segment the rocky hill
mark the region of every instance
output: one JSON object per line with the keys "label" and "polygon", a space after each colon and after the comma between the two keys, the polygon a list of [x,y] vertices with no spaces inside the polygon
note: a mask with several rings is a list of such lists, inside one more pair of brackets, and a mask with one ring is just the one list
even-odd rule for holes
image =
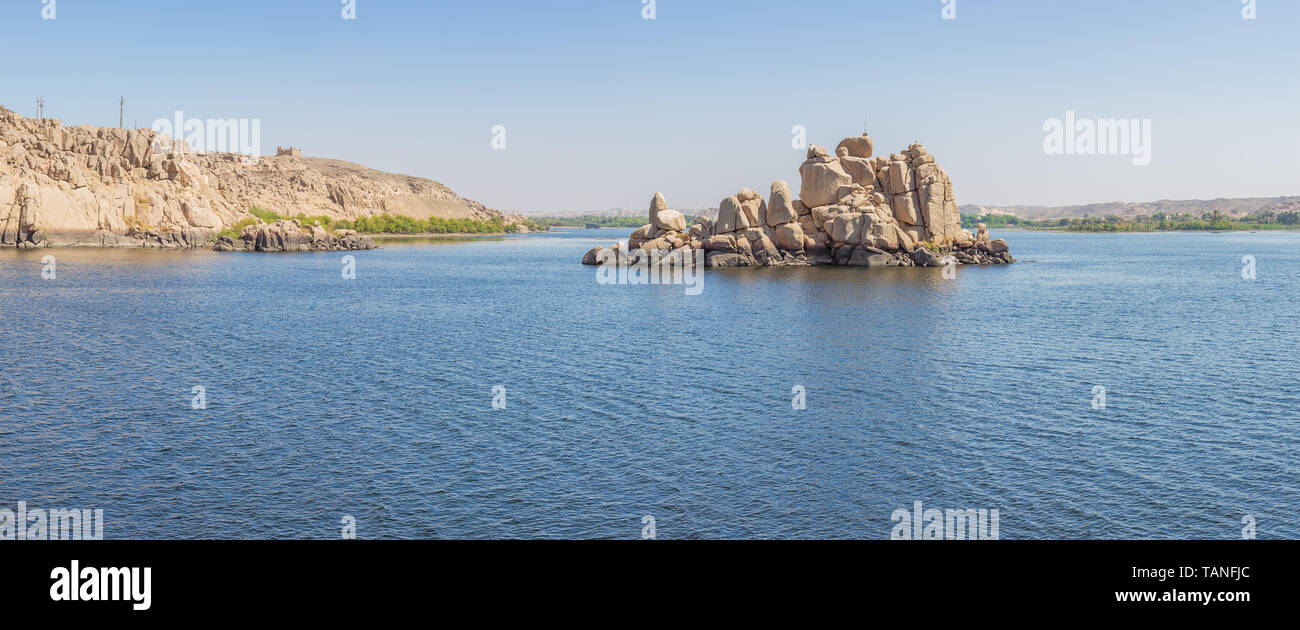
{"label": "rocky hill", "polygon": [[893,266],[937,266],[949,255],[958,264],[1001,264],[1014,262],[1004,240],[990,240],[982,223],[976,235],[962,229],[952,181],[921,144],[914,144],[899,153],[873,157],[873,141],[865,135],[843,139],[833,156],[822,146],[812,145],[800,170],[800,194],[795,200],[786,181],[773,182],[768,200],[748,188],[721,201],[716,220],[700,217],[688,228],[682,213],[669,209],[663,197],[657,193],[648,213],[650,222],[632,233],[626,243],[589,251],[582,261],[586,264],[684,264],[696,259],[711,267],[805,265]]}
{"label": "rocky hill", "polygon": [[194,153],[178,143],[179,150],[162,149],[172,144],[152,130],[62,125],[58,119],[28,119],[0,106],[0,246],[128,246],[197,247],[211,242],[214,233],[250,217],[249,207],[257,207],[286,216],[304,215],[348,219],[384,213],[427,219],[431,217],[486,220],[498,217],[508,224],[525,222],[521,216],[507,215],[460,196],[442,184],[422,178],[386,173],[338,160],[275,155],[247,161],[243,155],[224,153]]}

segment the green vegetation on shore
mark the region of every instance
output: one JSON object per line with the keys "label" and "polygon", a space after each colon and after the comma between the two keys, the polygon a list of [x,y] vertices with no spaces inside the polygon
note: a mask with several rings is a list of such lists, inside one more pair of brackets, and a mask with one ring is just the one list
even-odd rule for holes
{"label": "green vegetation on shore", "polygon": [[[646,216],[627,216],[623,217],[588,215],[580,216],[554,217],[536,217],[532,220],[537,223],[548,227],[563,226],[584,226],[588,224],[598,225],[602,227],[637,229],[649,222]],[[691,222],[691,218],[687,216],[688,224]]]}
{"label": "green vegetation on shore", "polygon": [[332,231],[334,221],[325,215],[310,216],[300,213],[294,216],[287,216],[283,215],[256,207],[249,208],[249,213],[267,223],[271,223],[281,220],[290,220],[297,219],[304,225],[310,226],[318,222],[324,229]]}
{"label": "green vegetation on shore", "polygon": [[1291,229],[1300,227],[1300,213],[1292,211],[1277,213],[1267,211],[1235,218],[1214,211],[1197,216],[1190,213],[1141,215],[1130,219],[1121,218],[1117,216],[1029,220],[1003,214],[961,214],[962,228],[973,229],[981,222],[991,228],[1007,228],[1038,229],[1080,232],[1143,232],[1166,231],[1217,231]]}
{"label": "green vegetation on shore", "polygon": [[254,206],[247,211],[256,218],[246,218],[218,232],[218,236],[237,238],[242,230],[249,225],[255,225],[261,222],[272,223],[281,220],[287,220],[298,219],[303,225],[310,226],[318,222],[322,227],[332,234],[337,227],[335,222],[327,216],[308,216],[302,213],[295,216],[283,216],[277,213]]}
{"label": "green vegetation on shore", "polygon": [[227,227],[219,232],[218,231],[218,236],[222,236],[232,238],[238,238],[242,230],[249,225],[254,225],[259,223],[259,220],[255,218],[248,218],[242,220],[231,226]]}
{"label": "green vegetation on shore", "polygon": [[507,225],[498,218],[485,221],[469,219],[445,219],[434,217],[422,220],[400,215],[391,215],[386,213],[369,217],[360,217],[352,221],[344,220],[335,222],[335,229],[351,229],[363,233],[378,234],[382,233],[395,234],[455,234],[498,233],[519,231],[515,224]]}
{"label": "green vegetation on shore", "polygon": [[[353,230],[365,234],[474,234],[511,233],[519,231],[519,224],[507,224],[499,219],[482,220],[468,219],[446,219],[434,217],[424,220],[401,215],[382,214],[368,217],[360,217],[354,220],[335,220],[325,216],[310,216],[300,213],[295,216],[287,216],[252,206],[249,211],[255,218],[245,219],[219,232],[221,236],[236,237],[244,227],[262,222],[271,223],[281,220],[299,220],[303,225],[310,226],[318,223],[329,233],[344,229]],[[525,225],[529,230],[544,231],[545,227],[529,220]]]}

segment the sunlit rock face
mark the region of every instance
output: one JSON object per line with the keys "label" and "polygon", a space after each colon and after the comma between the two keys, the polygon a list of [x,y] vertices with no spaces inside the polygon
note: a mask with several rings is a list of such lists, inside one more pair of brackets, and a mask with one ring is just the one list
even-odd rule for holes
{"label": "sunlit rock face", "polygon": [[[420,219],[500,219],[508,225],[526,222],[461,197],[436,181],[377,171],[343,161],[300,157],[300,153],[255,158],[238,153],[194,152],[183,140],[174,140],[149,129],[123,129],[88,126],[65,127],[58,119],[28,119],[0,106],[0,245],[26,247],[65,245],[190,248],[210,245],[216,232],[252,217],[248,210],[256,206],[284,216],[326,216],[333,219],[353,219],[385,212]],[[304,236],[312,242],[309,225]]]}

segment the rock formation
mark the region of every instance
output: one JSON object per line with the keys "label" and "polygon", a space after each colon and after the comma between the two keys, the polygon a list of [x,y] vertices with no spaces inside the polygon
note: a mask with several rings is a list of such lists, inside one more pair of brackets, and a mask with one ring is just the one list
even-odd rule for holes
{"label": "rock formation", "polygon": [[524,224],[524,217],[506,215],[459,196],[442,184],[430,180],[380,172],[343,161],[301,157],[296,151],[247,161],[243,155],[224,153],[194,153],[176,141],[177,150],[163,150],[173,143],[151,130],[63,126],[58,119],[28,119],[0,107],[0,246],[132,246],[181,248],[209,246],[219,230],[251,217],[247,210],[256,206],[284,216],[306,215],[345,219],[387,213],[421,219],[432,217],[486,220],[498,218],[507,224]]}
{"label": "rock formation", "polygon": [[378,247],[374,241],[351,230],[338,230],[332,235],[319,225],[306,226],[296,219],[278,221],[271,224],[257,224],[244,227],[236,239],[221,235],[213,249],[218,251],[295,252],[313,251],[368,250]]}
{"label": "rock formation", "polygon": [[1002,264],[1015,262],[1004,240],[990,240],[982,224],[978,236],[962,229],[951,179],[919,142],[889,157],[873,156],[873,142],[866,134],[841,141],[833,157],[823,146],[812,145],[800,169],[800,196],[794,200],[785,181],[773,182],[768,199],[747,188],[721,201],[716,220],[699,218],[687,229],[681,214],[669,209],[662,195],[656,193],[650,209],[650,223],[632,232],[625,253],[619,244],[608,250],[599,246],[584,255],[583,264],[598,264],[613,251],[620,259],[637,257],[636,251],[666,250],[691,256],[691,250],[704,249],[707,267],[798,265],[939,266],[949,255],[957,264]]}

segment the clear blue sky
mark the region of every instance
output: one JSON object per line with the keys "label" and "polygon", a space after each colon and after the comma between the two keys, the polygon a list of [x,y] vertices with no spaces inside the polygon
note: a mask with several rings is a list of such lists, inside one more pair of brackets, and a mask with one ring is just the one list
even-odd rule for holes
{"label": "clear blue sky", "polygon": [[[340,0],[57,0],[55,20],[41,20],[42,0],[2,0],[0,105],[34,116],[36,96],[46,97],[48,114],[71,124],[117,125],[117,96],[127,97],[126,123],[145,127],[179,109],[192,118],[260,118],[264,154],[278,145],[300,145],[308,156],[336,157],[380,169],[434,178],[495,208],[551,211],[644,207],[658,190],[676,207],[708,207],[745,186],[765,193],[774,178],[795,182],[803,153],[791,148],[791,126],[805,124],[811,142],[830,145],[867,127],[881,152],[897,151],[916,139],[924,143],[953,177],[960,203],[1049,204],[1300,194],[1300,1],[1257,0],[1257,20],[1243,20],[1241,0],[1130,1],[957,0],[957,20],[943,20],[941,0],[656,1],[656,20],[643,20],[641,0],[356,0],[357,20],[342,20]],[[1047,156],[1042,149],[1044,120],[1064,117],[1067,109],[1084,118],[1151,118],[1152,164],[1137,168],[1124,156]],[[507,151],[491,150],[491,128],[506,126]]]}

